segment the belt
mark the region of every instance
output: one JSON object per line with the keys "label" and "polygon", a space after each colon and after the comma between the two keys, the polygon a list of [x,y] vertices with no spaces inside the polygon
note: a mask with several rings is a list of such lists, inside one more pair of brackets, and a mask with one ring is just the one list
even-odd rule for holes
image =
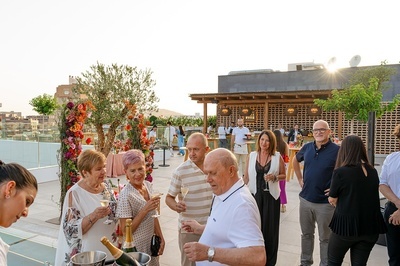
{"label": "belt", "polygon": [[240,147],[245,144],[238,144],[236,143],[234,144]]}

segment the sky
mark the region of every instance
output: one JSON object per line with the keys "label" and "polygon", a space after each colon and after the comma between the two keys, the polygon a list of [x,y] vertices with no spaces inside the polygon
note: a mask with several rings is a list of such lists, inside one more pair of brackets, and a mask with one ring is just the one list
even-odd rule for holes
{"label": "sky", "polygon": [[[107,1],[101,0],[71,0],[67,1],[53,0],[2,0],[0,4],[0,72],[0,111],[22,112],[23,116],[37,114],[28,103],[31,99],[45,93],[54,95],[57,85],[68,84],[68,75],[79,76],[97,62],[108,65],[114,63],[152,70],[156,85],[153,90],[160,99],[157,107],[178,112],[186,115],[203,114],[203,105],[191,100],[189,94],[218,93],[218,76],[227,75],[230,71],[264,69],[287,71],[289,63],[312,62],[326,64],[330,58],[336,57],[336,66],[340,68],[349,67],[349,60],[355,55],[362,56],[359,66],[378,65],[385,60],[390,64],[397,64],[400,60],[400,49],[398,33],[398,12],[396,1],[342,0],[331,1],[311,0],[262,1],[210,0],[197,1],[185,0],[148,0],[144,1],[128,0]],[[216,113],[216,105],[208,104],[208,115]]]}

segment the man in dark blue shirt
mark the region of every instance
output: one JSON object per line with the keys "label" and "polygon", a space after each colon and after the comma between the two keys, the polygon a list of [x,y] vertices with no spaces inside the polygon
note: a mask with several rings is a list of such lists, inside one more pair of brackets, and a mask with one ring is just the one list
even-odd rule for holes
{"label": "man in dark blue shirt", "polygon": [[[302,234],[301,239],[301,265],[313,265],[314,238],[315,230],[315,223],[317,223],[320,242],[320,265],[328,265],[327,253],[328,247],[328,243],[331,231],[329,225],[335,208],[328,203],[328,195],[332,174],[334,169],[339,148],[336,144],[332,143],[329,138],[331,131],[327,122],[323,120],[317,120],[313,126],[313,136],[315,141],[304,145],[300,151],[296,154],[296,158],[293,162],[293,168],[296,174],[299,183],[302,189],[299,195],[300,201],[299,215]],[[304,161],[303,174],[300,169],[300,162]]]}

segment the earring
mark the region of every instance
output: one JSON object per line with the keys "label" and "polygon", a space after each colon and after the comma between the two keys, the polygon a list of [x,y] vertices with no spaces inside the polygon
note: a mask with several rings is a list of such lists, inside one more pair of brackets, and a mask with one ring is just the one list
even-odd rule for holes
{"label": "earring", "polygon": [[10,197],[10,194],[6,194],[5,197],[7,199],[11,198]]}

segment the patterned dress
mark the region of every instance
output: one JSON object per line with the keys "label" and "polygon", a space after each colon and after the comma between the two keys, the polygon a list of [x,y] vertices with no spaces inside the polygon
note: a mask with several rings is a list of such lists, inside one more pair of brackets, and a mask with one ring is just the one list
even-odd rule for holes
{"label": "patterned dress", "polygon": [[[145,198],[129,183],[121,190],[118,200],[118,205],[116,215],[119,218],[129,218],[133,219],[146,204],[147,202]],[[154,219],[151,215],[155,214],[155,209],[147,214],[133,234],[133,241],[136,247],[139,252],[143,252],[150,255],[151,253],[150,246],[151,238],[154,233]],[[145,181],[144,180],[144,184],[150,196],[153,191],[151,182]],[[159,264],[158,257],[151,257],[150,266],[158,266]]]}
{"label": "patterned dress", "polygon": [[[111,259],[112,256],[108,250],[100,241],[101,237],[105,236],[110,240],[112,239],[112,235],[115,230],[116,220],[114,215],[116,208],[116,200],[113,192],[107,183],[104,183],[106,188],[104,191],[96,194],[88,192],[77,184],[73,186],[68,190],[64,200],[62,218],[61,220],[56,254],[55,265],[68,265],[71,257],[80,252],[97,250],[105,252],[107,255],[107,259]],[[110,207],[112,211],[108,218],[114,220],[114,223],[108,224],[103,224],[107,217],[97,220],[89,230],[84,235],[82,232],[82,226],[81,226],[83,218],[93,212],[97,207],[101,207],[100,200],[102,200],[105,194],[110,195]],[[71,203],[67,202],[71,197]]]}

